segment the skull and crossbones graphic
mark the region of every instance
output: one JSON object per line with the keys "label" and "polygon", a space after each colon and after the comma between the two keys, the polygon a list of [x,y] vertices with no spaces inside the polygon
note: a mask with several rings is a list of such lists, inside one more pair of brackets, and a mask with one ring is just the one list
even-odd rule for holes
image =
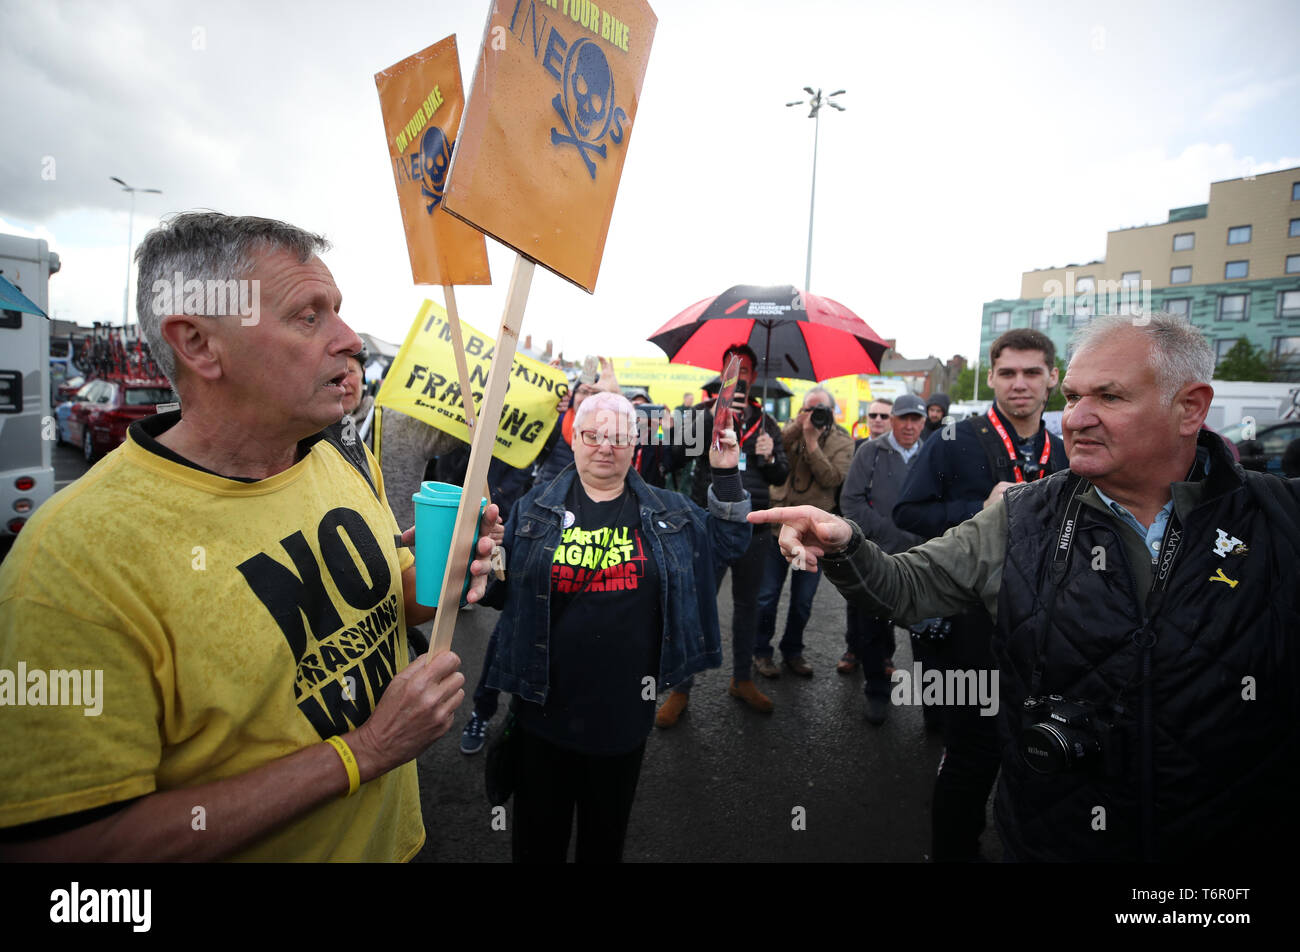
{"label": "skull and crossbones graphic", "polygon": [[614,108],[614,80],[606,57],[600,46],[590,39],[581,38],[570,47],[564,66],[563,97],[557,93],[552,100],[553,107],[564,123],[567,135],[551,127],[551,144],[568,144],[576,147],[585,164],[592,179],[596,178],[596,167],[588,152],[606,158],[606,145],[598,144],[608,131]]}
{"label": "skull and crossbones graphic", "polygon": [[420,146],[421,190],[427,201],[425,211],[431,215],[434,209],[442,200],[445,182],[451,156],[452,146],[442,129],[434,124],[425,130]]}

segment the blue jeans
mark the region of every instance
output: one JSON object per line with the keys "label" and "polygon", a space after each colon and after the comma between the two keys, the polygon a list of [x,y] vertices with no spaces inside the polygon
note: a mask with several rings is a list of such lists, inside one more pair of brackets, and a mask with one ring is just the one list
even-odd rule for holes
{"label": "blue jeans", "polygon": [[[786,577],[791,571],[785,557],[781,554],[776,535],[771,533],[764,541],[763,557],[764,567],[758,598],[757,624],[753,652],[756,657],[771,658],[773,651],[771,644],[774,634],[779,601]],[[793,571],[790,602],[784,633],[779,645],[783,657],[789,658],[803,653],[803,633],[811,614],[812,604],[822,574],[819,568],[814,571]]]}

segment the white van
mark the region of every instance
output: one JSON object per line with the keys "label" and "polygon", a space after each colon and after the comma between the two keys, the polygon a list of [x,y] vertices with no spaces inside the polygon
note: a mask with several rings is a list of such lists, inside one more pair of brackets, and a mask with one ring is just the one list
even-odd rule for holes
{"label": "white van", "polygon": [[[49,321],[45,316],[7,309],[0,312],[0,558],[4,555],[32,512],[55,492],[51,453],[55,435],[50,407]],[[58,255],[49,251],[45,240],[0,234],[0,275],[48,314],[48,279],[61,268]]]}
{"label": "white van", "polygon": [[1291,409],[1300,386],[1295,383],[1240,382],[1214,380],[1211,384],[1214,390],[1214,395],[1206,421],[1207,425],[1217,431],[1233,424],[1238,424],[1249,418],[1254,420],[1257,425],[1264,425],[1284,418]]}

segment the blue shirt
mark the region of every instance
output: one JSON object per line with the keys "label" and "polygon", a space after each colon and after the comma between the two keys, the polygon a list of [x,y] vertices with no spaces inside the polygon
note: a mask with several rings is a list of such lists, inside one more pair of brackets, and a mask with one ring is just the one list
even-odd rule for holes
{"label": "blue shirt", "polygon": [[[1093,487],[1103,502],[1127,525],[1134,529],[1139,535],[1144,537],[1146,548],[1153,562],[1158,560],[1161,541],[1174,506],[1172,495],[1170,500],[1161,508],[1152,524],[1149,528],[1143,528],[1137,519],[1129,511],[1109,497],[1094,484]],[[1199,465],[1202,475],[1208,474],[1210,470],[1210,453],[1204,446],[1197,446],[1196,460],[1188,477],[1191,478]]]}
{"label": "blue shirt", "polygon": [[1132,513],[1104,493],[1094,484],[1094,488],[1101,499],[1123,522],[1144,538],[1147,551],[1153,562],[1158,561],[1161,539],[1162,541],[1170,517],[1173,511],[1173,496],[1159,511],[1150,527],[1144,528]]}
{"label": "blue shirt", "polygon": [[910,449],[904,449],[898,442],[891,431],[886,434],[887,441],[891,447],[899,453],[903,460],[904,464],[910,463],[911,458],[920,451],[922,441],[918,439]]}

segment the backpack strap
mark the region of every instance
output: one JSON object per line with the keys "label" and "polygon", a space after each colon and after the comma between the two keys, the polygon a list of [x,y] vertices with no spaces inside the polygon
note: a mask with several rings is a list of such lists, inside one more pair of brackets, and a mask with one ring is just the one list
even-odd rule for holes
{"label": "backpack strap", "polygon": [[986,416],[980,416],[972,421],[975,433],[987,457],[994,486],[999,482],[1015,482],[1015,472],[1005,446],[990,424]]}
{"label": "backpack strap", "polygon": [[325,428],[319,435],[320,440],[328,443],[336,449],[344,459],[362,475],[375,497],[382,502],[370,469],[364,445],[357,433],[355,425],[349,418]]}

